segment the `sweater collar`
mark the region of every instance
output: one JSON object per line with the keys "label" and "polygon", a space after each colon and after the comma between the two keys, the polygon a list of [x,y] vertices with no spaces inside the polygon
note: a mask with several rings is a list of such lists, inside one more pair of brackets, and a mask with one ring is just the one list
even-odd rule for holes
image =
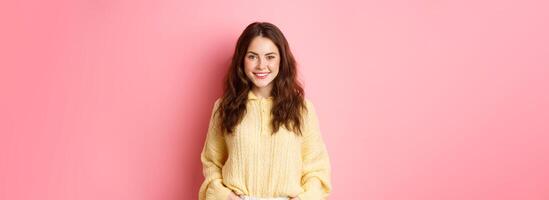
{"label": "sweater collar", "polygon": [[[253,99],[257,100],[261,99],[257,96],[250,90],[248,93],[248,99]],[[264,99],[271,100],[274,98],[272,96],[269,97]]]}

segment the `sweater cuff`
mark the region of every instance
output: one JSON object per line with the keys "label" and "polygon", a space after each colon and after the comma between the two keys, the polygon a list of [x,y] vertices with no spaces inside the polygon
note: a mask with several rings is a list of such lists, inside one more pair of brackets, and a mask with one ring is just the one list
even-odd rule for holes
{"label": "sweater cuff", "polygon": [[315,178],[314,178],[310,180],[304,185],[305,191],[297,195],[297,197],[301,200],[320,200],[324,199],[324,197],[321,184],[319,180]]}
{"label": "sweater cuff", "polygon": [[211,187],[208,187],[207,191],[205,192],[207,193],[206,198],[208,200],[226,200],[229,198],[228,197],[232,191],[228,188],[223,185],[220,179],[218,179],[213,181]]}

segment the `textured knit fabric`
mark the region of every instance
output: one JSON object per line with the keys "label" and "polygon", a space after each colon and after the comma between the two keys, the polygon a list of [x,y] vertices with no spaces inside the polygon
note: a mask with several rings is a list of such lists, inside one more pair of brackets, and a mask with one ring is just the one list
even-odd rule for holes
{"label": "textured knit fabric", "polygon": [[219,126],[220,121],[216,112],[219,105],[220,99],[215,102],[210,121],[205,143],[201,155],[201,160],[205,179],[199,190],[199,200],[226,200],[231,192],[241,196],[250,196],[263,198],[276,197],[298,197],[302,200],[319,200],[326,199],[331,190],[331,168],[328,154],[319,129],[318,120],[314,107],[308,99],[305,100],[307,109],[303,114],[303,124],[302,128],[303,136],[299,136],[282,126],[277,133],[271,135],[272,130],[270,123],[272,118],[270,113],[273,103],[272,97],[266,98],[258,98],[253,92],[249,92],[246,107],[246,112],[240,124],[235,127],[235,132],[231,135],[223,134]]}

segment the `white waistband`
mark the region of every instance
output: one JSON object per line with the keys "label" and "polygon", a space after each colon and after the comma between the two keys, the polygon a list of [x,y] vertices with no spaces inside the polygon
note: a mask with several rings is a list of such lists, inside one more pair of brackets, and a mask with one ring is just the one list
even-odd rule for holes
{"label": "white waistband", "polygon": [[264,198],[248,196],[241,196],[242,200],[289,200],[289,198],[287,197],[274,197]]}

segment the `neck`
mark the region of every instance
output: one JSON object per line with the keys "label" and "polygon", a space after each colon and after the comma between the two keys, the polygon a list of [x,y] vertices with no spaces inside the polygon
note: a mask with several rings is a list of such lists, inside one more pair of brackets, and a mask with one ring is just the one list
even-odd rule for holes
{"label": "neck", "polygon": [[257,97],[262,98],[267,98],[271,96],[272,85],[268,85],[268,86],[260,88],[256,87],[254,87],[253,86],[252,91]]}

